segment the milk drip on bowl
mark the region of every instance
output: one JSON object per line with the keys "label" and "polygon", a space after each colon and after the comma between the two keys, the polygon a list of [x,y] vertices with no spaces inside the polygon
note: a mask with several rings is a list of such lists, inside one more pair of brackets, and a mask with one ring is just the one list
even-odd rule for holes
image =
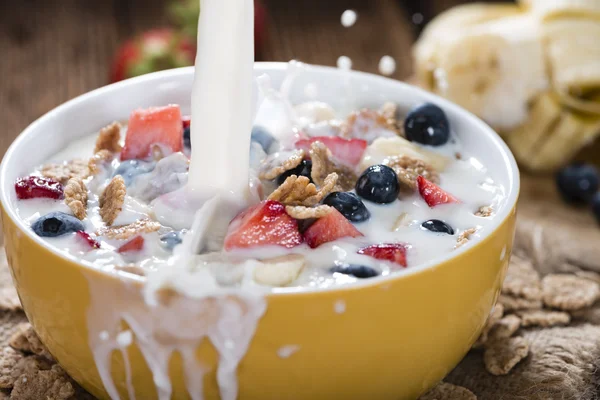
{"label": "milk drip on bowl", "polygon": [[[113,351],[120,351],[125,360],[127,389],[130,399],[134,398],[130,367],[126,349],[130,343],[129,336],[138,346],[150,370],[159,400],[170,400],[172,391],[168,368],[170,359],[176,351],[180,352],[184,365],[186,389],[193,400],[203,400],[202,377],[206,370],[196,359],[195,352],[203,339],[209,340],[219,354],[217,380],[222,400],[236,400],[238,393],[237,366],[245,354],[266,306],[262,290],[242,284],[242,289],[222,289],[205,265],[210,263],[195,254],[213,238],[198,237],[198,233],[206,232],[209,224],[227,224],[237,213],[251,202],[248,183],[250,135],[253,118],[253,64],[254,60],[253,29],[253,0],[200,0],[202,10],[199,21],[196,72],[192,96],[192,119],[203,123],[194,125],[191,130],[192,154],[187,186],[173,193],[170,200],[180,200],[175,205],[155,204],[158,219],[163,214],[174,219],[173,210],[180,209],[179,222],[184,225],[194,207],[200,207],[193,225],[199,231],[190,233],[182,245],[177,248],[168,268],[149,272],[145,283],[116,285],[95,275],[90,275],[91,306],[88,311],[89,342],[104,388],[113,400],[120,397],[111,375],[111,356]],[[123,333],[120,326],[124,321],[129,327],[129,333]]]}

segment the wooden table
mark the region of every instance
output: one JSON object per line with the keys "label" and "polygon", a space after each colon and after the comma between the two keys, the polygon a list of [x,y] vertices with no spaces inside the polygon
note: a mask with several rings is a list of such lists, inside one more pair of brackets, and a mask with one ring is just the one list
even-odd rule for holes
{"label": "wooden table", "polygon": [[[31,122],[56,106],[83,93],[108,83],[108,68],[113,54],[121,42],[144,30],[169,24],[164,11],[167,0],[9,0],[0,2],[0,119],[2,126],[0,137],[0,154],[3,154],[15,137]],[[396,59],[398,66],[395,78],[406,78],[411,72],[410,47],[419,28],[411,22],[413,14],[419,12],[428,17],[462,1],[457,0],[264,0],[270,12],[269,24],[270,32],[262,60],[286,61],[296,59],[310,63],[333,65],[341,54],[353,59],[355,69],[376,72],[379,60],[384,55],[390,55]],[[360,17],[353,28],[342,28],[339,15],[346,9],[356,9]]]}

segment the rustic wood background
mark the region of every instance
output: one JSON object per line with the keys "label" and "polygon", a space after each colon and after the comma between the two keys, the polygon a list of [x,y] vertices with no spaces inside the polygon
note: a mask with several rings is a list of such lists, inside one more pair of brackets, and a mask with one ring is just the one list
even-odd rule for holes
{"label": "rustic wood background", "polygon": [[[28,124],[58,105],[83,93],[108,83],[108,70],[113,54],[121,42],[142,31],[169,24],[164,11],[167,0],[0,0],[0,156],[13,140]],[[269,12],[269,36],[260,60],[285,61],[296,59],[310,63],[333,65],[341,54],[352,58],[355,69],[376,72],[379,60],[384,55],[391,55],[397,60],[398,68],[394,78],[404,79],[411,73],[410,47],[420,27],[412,22],[413,14],[420,13],[426,19],[454,5],[465,1],[453,0],[264,0]],[[341,13],[347,9],[355,9],[360,14],[356,25],[350,28],[343,28],[340,23]]]}

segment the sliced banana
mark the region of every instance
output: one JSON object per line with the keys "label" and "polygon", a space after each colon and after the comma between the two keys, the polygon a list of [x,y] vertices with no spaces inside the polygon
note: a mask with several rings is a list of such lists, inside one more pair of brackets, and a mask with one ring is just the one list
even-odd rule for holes
{"label": "sliced banana", "polygon": [[254,279],[257,283],[270,286],[284,286],[293,282],[300,274],[305,267],[306,263],[305,258],[301,255],[292,254],[271,259],[259,261],[254,270]]}
{"label": "sliced banana", "polygon": [[565,17],[582,17],[587,18],[600,19],[600,1],[596,0],[519,0],[519,3],[539,18],[543,20],[555,19]]}
{"label": "sliced banana", "polygon": [[382,137],[375,140],[372,144],[368,146],[362,159],[360,165],[361,170],[364,170],[370,166],[383,163],[388,158],[394,156],[407,156],[425,161],[433,167],[438,172],[445,170],[450,160],[444,156],[417,146],[402,137],[397,136],[395,137]]}

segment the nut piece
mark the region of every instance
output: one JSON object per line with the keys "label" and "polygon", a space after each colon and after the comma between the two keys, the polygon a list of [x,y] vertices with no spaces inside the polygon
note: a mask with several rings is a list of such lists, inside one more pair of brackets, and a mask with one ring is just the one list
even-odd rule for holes
{"label": "nut piece", "polygon": [[518,316],[514,315],[507,315],[501,319],[494,325],[489,333],[489,343],[494,341],[511,337],[515,333],[517,332],[521,325],[521,320]]}
{"label": "nut piece", "polygon": [[87,160],[76,159],[62,163],[53,163],[44,165],[40,170],[40,173],[44,176],[58,181],[64,185],[72,178],[77,178],[84,179],[90,175],[90,173]]}
{"label": "nut piece", "polygon": [[280,152],[271,155],[264,160],[261,166],[259,174],[259,178],[265,180],[273,180],[285,172],[293,169],[300,165],[305,156],[304,150],[296,150],[292,152]]}
{"label": "nut piece", "polygon": [[460,247],[464,245],[469,242],[470,238],[470,236],[476,233],[477,229],[475,228],[470,228],[460,233],[457,239],[457,244],[455,245],[455,249]]}
{"label": "nut piece", "polygon": [[102,150],[106,150],[112,153],[119,153],[121,150],[121,145],[119,144],[120,138],[121,125],[117,122],[113,122],[113,123],[100,130],[100,132],[95,144],[94,154],[95,154]]}
{"label": "nut piece", "polygon": [[600,289],[598,284],[592,281],[571,275],[557,275],[547,275],[542,281],[543,301],[549,307],[555,308],[566,311],[578,310],[593,304],[600,295]]}
{"label": "nut piece", "polygon": [[284,286],[291,283],[297,278],[304,268],[306,264],[305,258],[301,255],[293,254],[266,260],[259,261],[254,271],[254,280],[260,284],[272,286]]}
{"label": "nut piece", "polygon": [[88,162],[88,167],[91,175],[96,175],[100,173],[104,165],[109,163],[113,158],[113,154],[108,150],[100,150],[93,155]]}
{"label": "nut piece", "polygon": [[393,169],[397,174],[401,187],[414,192],[417,188],[417,179],[419,175],[435,183],[439,183],[439,175],[432,166],[422,160],[404,155],[402,156],[393,156],[385,159],[382,163]]}
{"label": "nut piece", "polygon": [[65,186],[64,191],[65,202],[74,214],[74,216],[81,220],[85,219],[87,212],[88,195],[86,186],[82,179],[78,178],[71,178]]}
{"label": "nut piece", "polygon": [[463,387],[444,382],[441,382],[435,387],[419,398],[419,400],[477,400],[477,396],[467,389]]}
{"label": "nut piece", "polygon": [[312,164],[311,176],[313,181],[320,186],[324,186],[326,180],[331,174],[336,173],[338,177],[337,185],[338,185],[340,191],[348,191],[353,189],[358,178],[354,171],[350,168],[337,162],[334,158],[330,150],[321,142],[316,142],[312,143],[310,153]]}
{"label": "nut piece", "polygon": [[96,232],[96,235],[105,237],[109,239],[124,240],[134,237],[140,234],[149,233],[157,231],[161,228],[160,223],[147,219],[141,219],[131,224],[120,226],[102,228]]}
{"label": "nut piece", "polygon": [[565,325],[570,323],[571,318],[570,314],[565,312],[542,310],[531,310],[527,311],[523,311],[518,313],[521,317],[523,327],[533,326],[548,327],[556,325]]}
{"label": "nut piece", "polygon": [[490,217],[493,213],[493,208],[490,206],[482,206],[475,214],[476,216],[481,217]]}
{"label": "nut piece", "polygon": [[508,295],[500,294],[498,299],[498,303],[503,305],[506,311],[527,310],[536,310],[541,309],[543,304],[541,300],[532,300],[520,298]]}
{"label": "nut piece", "polygon": [[311,207],[316,205],[322,200],[333,190],[338,178],[337,174],[332,173],[324,181],[322,186],[318,191],[315,185],[311,183],[308,177],[292,175],[285,180],[283,184],[276,189],[267,199],[278,201],[286,205]]}
{"label": "nut piece", "polygon": [[484,361],[487,371],[496,376],[508,374],[512,369],[516,365],[528,355],[529,351],[529,343],[524,337],[512,337],[511,338],[503,339],[494,342],[484,351]]}
{"label": "nut piece", "polygon": [[333,208],[327,205],[318,205],[320,206],[309,208],[311,207],[299,206],[286,206],[286,210],[287,214],[296,219],[302,220],[303,219],[321,218],[329,214],[333,211]]}
{"label": "nut piece", "polygon": [[122,209],[126,194],[126,186],[123,179],[120,175],[116,175],[111,181],[104,190],[99,199],[100,210],[99,212],[104,222],[110,227]]}
{"label": "nut piece", "polygon": [[535,269],[532,263],[528,260],[512,255],[507,274],[502,289],[502,293],[530,300],[542,300],[542,295],[541,282],[539,274]]}

